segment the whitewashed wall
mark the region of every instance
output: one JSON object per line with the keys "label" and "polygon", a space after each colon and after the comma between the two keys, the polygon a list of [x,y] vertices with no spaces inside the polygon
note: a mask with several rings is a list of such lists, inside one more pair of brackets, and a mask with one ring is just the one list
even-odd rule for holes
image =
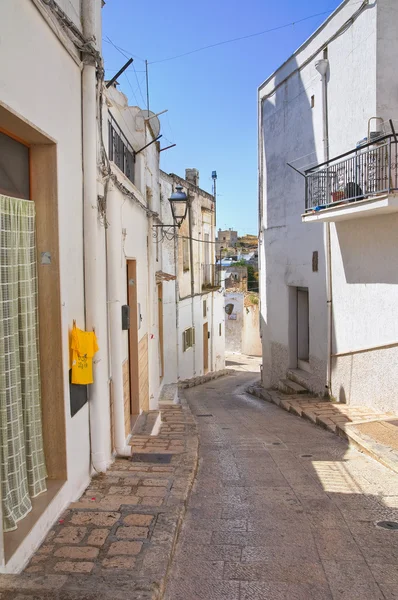
{"label": "whitewashed wall", "polygon": [[[305,287],[309,288],[311,388],[317,392],[324,392],[327,356],[326,340],[327,335],[325,255],[323,226],[316,224],[301,224],[301,215],[304,211],[304,179],[286,165],[290,161],[298,170],[323,161],[322,100],[321,78],[315,67],[315,61],[323,57],[322,47],[327,44],[330,69],[328,84],[330,149],[331,155],[348,150],[367,134],[367,119],[375,113],[375,62],[371,60],[375,53],[375,11],[373,7],[363,12],[351,27],[332,41],[327,42],[358,8],[357,3],[350,1],[345,3],[297,52],[259,88],[259,98],[263,101],[262,120],[262,150],[260,190],[263,216],[260,257],[262,282],[261,315],[263,343],[263,371],[265,385],[276,385],[279,378],[284,376],[287,368],[297,366],[295,352],[294,287]],[[312,272],[312,253],[318,251],[319,261],[318,272]],[[315,105],[311,109],[311,96]]]}
{"label": "whitewashed wall", "polygon": [[[90,459],[88,405],[84,406],[74,417],[70,417],[69,384],[69,329],[74,318],[80,326],[84,326],[83,238],[82,221],[77,216],[82,215],[82,157],[81,134],[81,70],[56,37],[33,4],[24,0],[0,3],[0,34],[2,50],[0,54],[0,103],[57,143],[60,274],[65,413],[66,419],[66,444],[68,480],[26,538],[6,567],[8,573],[20,570],[41,541],[56,518],[70,501],[77,499],[90,480]],[[0,563],[0,572],[5,570],[4,564]],[[2,542],[0,522],[0,555]]]}
{"label": "whitewashed wall", "polygon": [[[315,59],[323,57],[322,52],[317,52],[359,7],[356,2],[348,1],[260,88],[259,96],[264,99],[263,117],[264,157],[260,164],[263,177],[261,186],[264,227],[261,238],[261,271],[264,380],[267,385],[275,385],[288,366],[294,366],[289,348],[289,285],[309,287],[310,309],[310,358],[313,390],[321,392],[325,383],[326,332],[325,268],[322,225],[300,223],[300,214],[304,208],[304,181],[285,165],[301,156],[314,153],[293,164],[299,168],[305,163],[322,162],[321,81],[314,68]],[[340,401],[371,406],[380,410],[397,410],[396,390],[398,371],[390,366],[396,364],[398,333],[393,315],[398,299],[397,279],[394,268],[398,252],[396,237],[398,217],[389,215],[331,224],[333,303],[332,353],[336,355],[332,362],[332,395]],[[355,148],[357,142],[367,136],[368,120],[374,116],[398,119],[398,102],[392,57],[398,55],[398,7],[394,0],[382,0],[369,6],[345,31],[328,43],[328,112],[330,157]],[[311,273],[312,250],[319,250],[319,272]],[[314,96],[315,106],[311,109],[311,96]]]}

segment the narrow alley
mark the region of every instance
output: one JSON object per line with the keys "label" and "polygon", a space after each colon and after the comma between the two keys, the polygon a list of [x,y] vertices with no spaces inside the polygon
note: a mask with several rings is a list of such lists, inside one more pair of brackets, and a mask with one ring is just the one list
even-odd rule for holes
{"label": "narrow alley", "polygon": [[398,520],[397,475],[365,455],[348,447],[344,440],[288,413],[273,405],[250,396],[244,391],[258,374],[246,371],[243,364],[237,373],[186,391],[186,397],[198,423],[200,444],[198,473],[189,502],[166,593],[167,600],[263,600],[390,599],[398,597],[398,532],[376,527],[376,522]]}

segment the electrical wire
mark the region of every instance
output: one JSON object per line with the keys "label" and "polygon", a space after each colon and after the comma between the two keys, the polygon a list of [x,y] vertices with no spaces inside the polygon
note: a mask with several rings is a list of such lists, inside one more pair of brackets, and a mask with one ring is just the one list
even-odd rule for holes
{"label": "electrical wire", "polygon": [[137,55],[133,54],[126,50],[125,50],[119,46],[115,45],[107,35],[106,37],[107,39],[102,40],[112,45],[120,52],[122,53],[126,53],[130,56],[139,60],[140,60],[145,63],[145,59],[142,58]]}

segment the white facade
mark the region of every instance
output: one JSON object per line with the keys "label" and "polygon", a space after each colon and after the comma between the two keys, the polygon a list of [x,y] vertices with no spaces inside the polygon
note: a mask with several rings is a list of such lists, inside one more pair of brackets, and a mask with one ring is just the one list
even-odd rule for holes
{"label": "white facade", "polygon": [[[370,213],[366,206],[342,206],[338,222],[333,215],[325,225],[322,213],[301,217],[305,209],[305,178],[289,167],[287,162],[302,171],[327,159],[355,149],[357,142],[368,136],[369,119],[376,116],[381,119],[370,123],[370,132],[379,124],[398,117],[398,104],[393,66],[398,53],[398,7],[393,0],[380,0],[376,3],[360,5],[353,0],[344,2],[304,45],[259,87],[259,186],[261,219],[260,230],[261,312],[263,348],[263,381],[266,386],[276,386],[289,368],[303,368],[309,388],[318,393],[328,392],[339,401],[372,406],[380,410],[397,410],[396,396],[397,372],[391,368],[397,361],[398,331],[393,315],[398,298],[397,280],[394,271],[398,248],[394,232],[398,224],[398,214]],[[316,67],[316,62],[327,59],[326,87],[327,107],[324,103],[324,83]],[[330,232],[330,272],[328,265],[328,227]],[[391,212],[394,200],[386,201]],[[326,115],[328,127],[325,134],[324,121]],[[304,330],[308,330],[309,342],[305,339]],[[308,357],[302,347],[307,346]],[[331,308],[328,320],[328,303]]]}
{"label": "white facade", "polygon": [[[165,337],[171,351],[172,346],[177,347],[177,356],[168,361],[166,367],[166,379],[171,382],[188,379],[202,375],[209,371],[216,371],[224,368],[225,360],[224,297],[218,281],[215,263],[215,217],[213,197],[192,183],[173,174],[161,173],[162,222],[171,224],[172,218],[168,200],[176,185],[181,185],[189,198],[189,207],[187,216],[173,241],[165,239],[162,244],[163,250],[164,269],[175,275],[174,291],[168,283],[167,307],[176,302],[175,320],[170,319],[166,324]],[[194,344],[184,349],[184,332],[194,328]]]}
{"label": "white facade", "polygon": [[258,295],[249,292],[231,291],[230,290],[225,293],[226,320],[225,325],[225,347],[226,351],[238,353],[253,356],[262,356],[262,346],[260,336],[260,311]]}
{"label": "white facade", "polygon": [[[44,426],[47,438],[46,457],[48,471],[53,480],[48,482],[48,492],[40,496],[32,511],[20,524],[17,531],[4,534],[0,523],[0,572],[17,572],[23,567],[54,521],[70,501],[77,499],[90,480],[89,404],[85,404],[72,418],[70,408],[69,389],[69,332],[74,318],[80,326],[84,324],[83,225],[80,216],[83,210],[82,179],[82,65],[79,54],[65,33],[53,25],[54,17],[40,2],[15,0],[0,3],[1,46],[3,50],[0,54],[0,131],[29,145],[32,177],[40,179],[31,200],[37,202],[38,252],[50,252],[51,264],[39,264],[39,298],[47,287],[46,277],[50,277],[53,289],[59,290],[59,297],[47,298],[48,327],[57,347],[53,359],[42,367],[42,375],[55,386],[52,404],[57,407],[57,414],[47,414]],[[47,197],[49,184],[51,189],[45,214],[39,208],[42,198]],[[111,462],[110,443],[105,441],[103,453],[106,461]],[[107,362],[106,340],[101,340],[104,364]],[[41,223],[46,223],[48,236],[43,234]],[[42,352],[46,354],[45,337],[42,337]],[[53,431],[59,441],[50,439]],[[54,381],[48,375],[54,371]],[[110,419],[105,410],[104,419]]]}

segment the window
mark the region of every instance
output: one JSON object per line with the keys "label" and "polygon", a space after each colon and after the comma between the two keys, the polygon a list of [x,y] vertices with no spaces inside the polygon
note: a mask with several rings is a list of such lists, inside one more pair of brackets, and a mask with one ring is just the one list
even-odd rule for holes
{"label": "window", "polygon": [[190,269],[190,256],[189,239],[185,238],[183,238],[183,272],[191,270]]}
{"label": "window", "polygon": [[311,108],[314,108],[315,104],[315,97],[313,94],[311,97]]}
{"label": "window", "polygon": [[0,193],[8,196],[26,199],[30,199],[29,170],[29,151],[28,147],[12,138],[0,132]]}
{"label": "window", "polygon": [[207,316],[207,300],[203,300],[203,317],[206,318]]}
{"label": "window", "polygon": [[222,336],[222,323],[220,323],[219,326],[219,336]]}
{"label": "window", "polygon": [[109,143],[108,151],[109,153],[109,159],[114,162],[117,166],[126,176],[134,184],[135,168],[135,154],[134,150],[118,125],[114,118],[110,115],[109,125],[108,123]]}
{"label": "window", "polygon": [[192,328],[192,327],[185,330],[182,335],[183,335],[183,351],[185,352],[195,344],[195,328]]}

